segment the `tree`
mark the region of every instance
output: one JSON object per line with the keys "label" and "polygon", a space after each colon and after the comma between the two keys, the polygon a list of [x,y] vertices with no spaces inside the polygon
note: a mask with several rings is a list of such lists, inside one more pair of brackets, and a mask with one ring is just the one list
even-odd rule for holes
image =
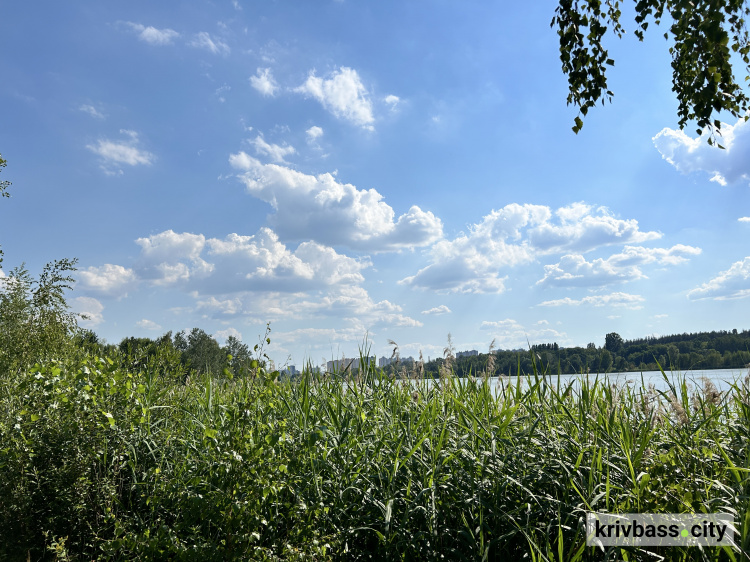
{"label": "tree", "polygon": [[[11,195],[7,192],[7,188],[11,185],[11,181],[4,180],[0,182],[0,197],[8,197]],[[7,161],[2,158],[2,154],[0,154],[0,170],[7,166]]]}
{"label": "tree", "polygon": [[73,279],[68,273],[75,271],[76,260],[63,259],[47,264],[36,281],[23,266],[15,268],[7,277],[0,277],[0,376],[31,366],[35,362],[54,358],[59,359],[73,343],[73,337],[77,331],[77,315],[70,312],[64,294],[66,290],[70,290]]}
{"label": "tree", "polygon": [[233,356],[230,363],[232,370],[235,374],[249,371],[252,358],[250,352],[249,347],[240,340],[234,336],[229,336],[223,349],[222,350],[225,354]]}
{"label": "tree", "polygon": [[[9,193],[7,192],[7,188],[11,185],[11,181],[4,180],[0,182],[0,197],[10,197]],[[0,172],[7,164],[7,160],[3,159],[0,153]],[[0,268],[2,265],[3,257],[3,253],[0,247]]]}
{"label": "tree", "polygon": [[605,349],[612,353],[616,353],[622,348],[624,344],[624,339],[617,333],[613,332],[609,333],[605,336]]}
{"label": "tree", "polygon": [[207,372],[218,376],[222,371],[225,365],[227,357],[220,347],[217,341],[200,328],[193,328],[187,336],[187,347],[183,353],[183,358],[191,368],[193,368],[198,372]]}
{"label": "tree", "polygon": [[[673,39],[669,51],[672,57],[673,91],[677,94],[679,125],[682,130],[690,120],[696,120],[698,136],[706,128],[709,132],[708,144],[714,144],[717,134],[721,134],[721,122],[713,116],[725,111],[737,118],[745,115],[750,107],[750,100],[736,80],[731,60],[734,55],[745,64],[745,74],[750,74],[750,40],[745,19],[750,13],[746,0],[636,0],[635,35],[642,42],[650,21],[658,25],[665,19],[670,27],[663,37]],[[557,29],[563,73],[567,76],[569,87],[567,103],[580,108],[572,131],[578,133],[583,125],[582,118],[599,101],[611,101],[613,94],[607,83],[607,67],[615,65],[604,46],[604,37],[611,32],[619,38],[626,32],[621,23],[621,0],[560,0],[551,23]]]}

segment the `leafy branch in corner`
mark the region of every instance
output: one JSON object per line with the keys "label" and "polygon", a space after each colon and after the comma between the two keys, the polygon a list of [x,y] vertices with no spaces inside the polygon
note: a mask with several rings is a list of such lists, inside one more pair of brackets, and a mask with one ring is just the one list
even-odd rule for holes
{"label": "leafy branch in corner", "polygon": [[[746,25],[750,9],[746,0],[635,0],[635,36],[642,42],[650,23],[660,25],[664,20],[669,26],[663,38],[673,40],[669,50],[672,60],[673,89],[678,99],[678,125],[683,130],[690,120],[696,123],[698,136],[709,131],[708,144],[725,148],[716,142],[716,135],[721,136],[721,121],[716,115],[726,111],[735,118],[744,117],[747,122],[750,99],[735,78],[732,61],[733,56],[743,63],[746,77],[750,72],[750,37]],[[615,65],[604,46],[604,38],[610,31],[620,39],[626,31],[621,23],[621,0],[560,0],[551,23],[559,35],[560,57],[569,87],[567,102],[579,108],[579,115],[575,117],[573,131],[578,134],[584,124],[582,118],[598,102],[611,101],[614,94],[608,87],[607,68]]]}

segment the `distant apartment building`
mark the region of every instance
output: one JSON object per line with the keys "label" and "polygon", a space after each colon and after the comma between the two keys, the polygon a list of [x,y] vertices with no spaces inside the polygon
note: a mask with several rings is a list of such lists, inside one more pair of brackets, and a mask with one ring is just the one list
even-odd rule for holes
{"label": "distant apartment building", "polygon": [[[338,373],[346,370],[355,371],[359,369],[360,362],[360,358],[344,358],[327,362],[327,372],[331,373],[334,372]],[[375,362],[376,358],[375,356],[365,358],[368,364]]]}
{"label": "distant apartment building", "polygon": [[457,358],[474,356],[478,356],[479,352],[476,350],[471,350],[469,351],[465,351],[457,352],[456,356]]}
{"label": "distant apartment building", "polygon": [[378,362],[378,366],[379,368],[383,368],[389,365],[396,360],[395,359],[394,357],[387,357],[383,356],[379,358]]}
{"label": "distant apartment building", "polygon": [[401,364],[412,364],[416,361],[412,356],[395,358],[396,357],[388,357],[382,356],[378,361],[378,367],[383,368],[388,366],[397,362]]}

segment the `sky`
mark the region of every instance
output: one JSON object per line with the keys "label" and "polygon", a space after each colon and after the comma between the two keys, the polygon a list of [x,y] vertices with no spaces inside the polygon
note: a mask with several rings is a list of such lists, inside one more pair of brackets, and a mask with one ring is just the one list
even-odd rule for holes
{"label": "sky", "polygon": [[580,134],[572,133],[576,109],[566,105],[567,83],[561,71],[556,32],[550,28],[555,2],[287,0],[44,2],[4,5],[0,26],[0,152],[8,163],[0,178],[12,181],[11,198],[0,200],[0,243],[5,254],[3,276],[22,263],[36,276],[47,261],[78,258],[70,307],[88,317],[80,323],[113,344],[128,336],[148,337],[200,327],[223,343],[232,334],[252,347],[271,322],[269,354],[279,366],[356,356],[363,347],[373,356],[392,355],[388,339],[397,342],[402,356],[441,357],[450,332],[456,351],[527,348],[529,344],[556,342],[563,347],[601,345],[609,331],[627,338],[750,327],[750,124],[722,115],[725,151],[709,147],[692,126],[679,130],[667,42],[658,28],[640,44],[632,34],[632,14],[624,13],[626,36],[610,40],[612,103],[590,110]]}

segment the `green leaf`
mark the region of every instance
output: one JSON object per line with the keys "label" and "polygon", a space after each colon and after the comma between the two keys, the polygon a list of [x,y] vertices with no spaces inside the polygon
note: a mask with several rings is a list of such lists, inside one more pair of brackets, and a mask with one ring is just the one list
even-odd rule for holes
{"label": "green leaf", "polygon": [[102,411],[103,415],[106,417],[109,424],[112,429],[115,425],[115,421],[114,417],[110,412],[106,412]]}

